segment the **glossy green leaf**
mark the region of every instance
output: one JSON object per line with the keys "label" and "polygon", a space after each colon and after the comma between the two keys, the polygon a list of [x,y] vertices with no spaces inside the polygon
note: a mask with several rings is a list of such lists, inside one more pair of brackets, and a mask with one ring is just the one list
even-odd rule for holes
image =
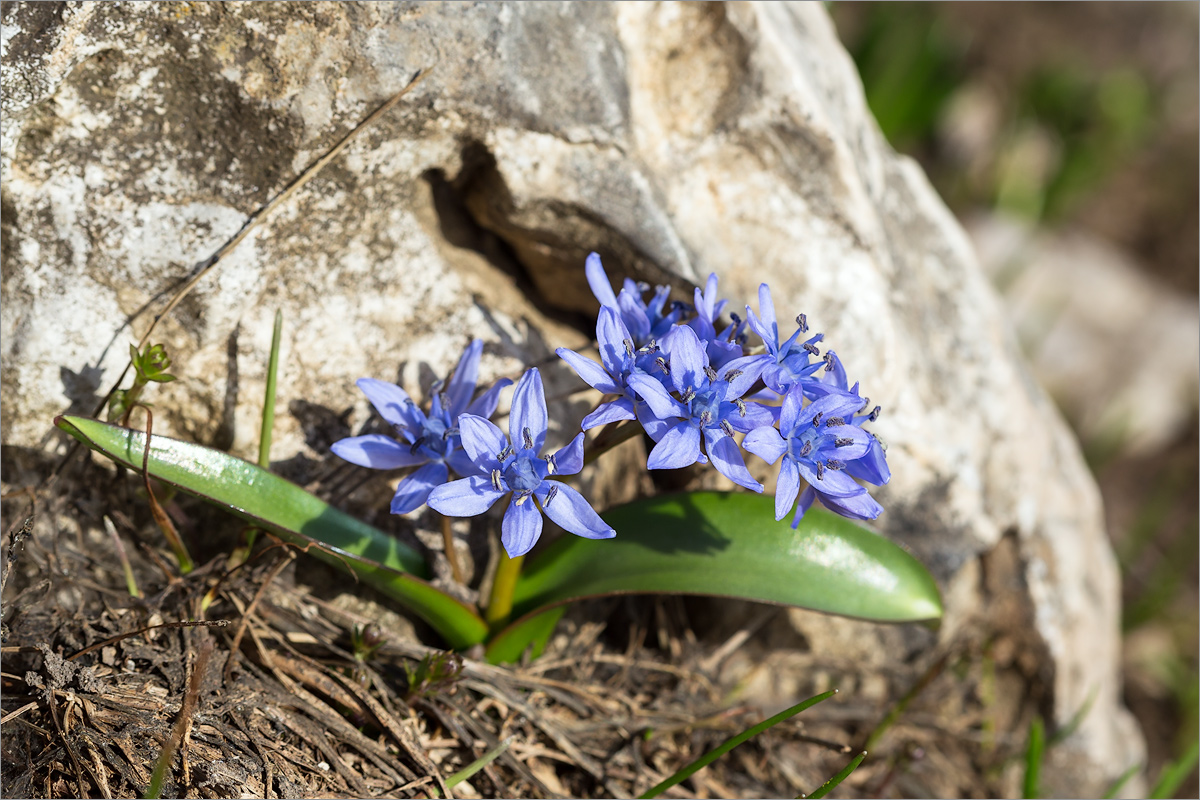
{"label": "glossy green leaf", "polygon": [[[474,609],[420,579],[429,573],[421,555],[395,538],[336,509],[300,487],[253,464],[217,450],[157,435],[151,441],[149,471],[152,477],[208,501],[301,547],[318,543],[307,552],[331,564],[352,570],[358,578],[402,603],[432,625],[453,648],[462,649],[484,641],[488,627]],[[140,473],[145,443],[144,433],[86,418],[64,416],[56,419],[56,424],[87,446]]]}
{"label": "glossy green leaf", "polygon": [[[749,493],[699,492],[650,498],[610,510],[601,516],[618,532],[614,540],[592,540],[566,535],[528,562],[514,593],[514,627],[528,624],[530,616],[567,601],[594,596],[627,593],[662,593],[724,596],[794,606],[873,621],[900,622],[940,619],[943,605],[936,584],[923,565],[903,549],[855,523],[817,508],[808,511],[798,530],[774,519],[773,498]],[[509,651],[520,649],[512,642]]]}

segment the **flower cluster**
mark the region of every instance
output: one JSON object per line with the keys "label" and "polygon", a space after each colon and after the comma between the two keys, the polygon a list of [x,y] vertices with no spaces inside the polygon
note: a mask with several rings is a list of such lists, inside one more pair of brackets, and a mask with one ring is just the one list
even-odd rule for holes
{"label": "flower cluster", "polygon": [[[669,469],[709,462],[732,482],[760,493],[763,487],[746,468],[742,448],[770,463],[781,462],[776,495],[776,519],[783,519],[794,506],[793,528],[817,498],[831,511],[856,519],[875,519],[883,509],[855,479],[882,486],[890,477],[882,443],[863,427],[881,412],[849,384],[842,363],[832,349],[821,354],[822,333],[809,336],[805,315],[795,317],[796,331],[783,338],[768,285],[759,286],[757,313],[747,305],[745,320],[731,312],[727,324],[720,320],[728,301],[717,299],[718,278],[711,274],[703,290],[696,288],[692,305],[669,301],[669,288],[658,287],[647,303],[648,286],[628,280],[615,294],[597,253],[587,257],[586,278],[601,306],[596,327],[600,363],[563,347],[555,352],[605,398],[583,421],[582,429],[635,419],[655,443],[647,459],[648,469]],[[515,387],[507,435],[489,421],[509,380],[502,379],[474,400],[482,343],[476,339],[465,351],[448,384],[436,383],[428,412],[422,411],[399,386],[365,377],[357,383],[396,435],[372,434],[345,439],[332,446],[337,455],[355,464],[380,469],[417,468],[399,483],[390,510],[405,514],[425,504],[448,516],[474,516],[510,496],[502,524],[502,543],[511,558],[526,554],[541,536],[543,512],[567,531],[590,539],[609,538],[616,534],[577,491],[559,479],[583,469],[583,432],[552,455],[542,456],[549,419],[539,370],[528,369]],[[751,347],[751,333],[762,342]]]}
{"label": "flower cluster", "polygon": [[[832,349],[821,354],[822,333],[809,336],[806,315],[797,315],[795,331],[783,338],[768,285],[759,286],[757,313],[746,305],[746,320],[731,312],[730,322],[718,332],[718,323],[727,301],[717,299],[718,278],[710,274],[704,290],[695,289],[693,307],[667,304],[668,288],[659,287],[648,304],[642,297],[649,287],[628,280],[615,295],[596,253],[587,261],[587,279],[601,307],[596,332],[601,364],[563,347],[556,352],[590,385],[609,398],[582,422],[584,430],[609,422],[637,419],[655,444],[648,457],[648,469],[673,468],[709,462],[732,482],[760,493],[763,489],[746,468],[742,448],[772,464],[782,459],[776,494],[776,519],[782,519],[795,506],[793,528],[816,499],[832,511],[856,519],[875,519],[883,509],[855,479],[882,486],[890,477],[882,443],[862,425],[879,417],[880,407],[864,412],[870,401],[859,395],[858,384],[849,386],[842,363]],[[751,348],[746,327],[761,340],[761,347]],[[746,434],[740,447],[734,436]],[[808,485],[801,493],[800,478]]]}

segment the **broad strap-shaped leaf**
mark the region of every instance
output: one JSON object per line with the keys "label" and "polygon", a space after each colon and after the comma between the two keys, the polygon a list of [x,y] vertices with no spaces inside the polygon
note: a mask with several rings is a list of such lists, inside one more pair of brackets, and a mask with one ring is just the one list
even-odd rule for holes
{"label": "broad strap-shaped leaf", "polygon": [[[514,622],[510,629],[537,630],[529,618],[559,604],[584,597],[628,593],[663,593],[723,596],[799,607],[874,621],[897,622],[936,620],[943,614],[939,590],[927,570],[905,550],[855,523],[819,509],[810,510],[796,531],[786,522],[775,522],[773,498],[749,493],[699,492],[655,497],[615,508],[601,516],[618,532],[615,539],[596,541],[566,535],[528,562],[514,593]],[[508,656],[525,646],[504,631],[492,640],[495,654]]]}
{"label": "broad strap-shaped leaf", "polygon": [[[420,554],[393,537],[334,508],[302,488],[255,465],[220,451],[159,435],[152,436],[148,470],[154,478],[212,503],[301,547],[316,543],[308,552],[333,565],[350,569],[363,581],[405,605],[433,626],[453,648],[462,649],[484,641],[488,627],[475,610],[421,579],[429,573]],[[64,416],[56,418],[55,424],[91,448],[140,473],[145,445],[145,433],[85,418]]]}

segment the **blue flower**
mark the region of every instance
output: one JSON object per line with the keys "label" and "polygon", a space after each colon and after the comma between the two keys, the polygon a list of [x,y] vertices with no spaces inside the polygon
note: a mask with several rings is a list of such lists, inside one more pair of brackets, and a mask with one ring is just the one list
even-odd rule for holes
{"label": "blue flower", "polygon": [[507,494],[513,495],[502,522],[502,543],[510,558],[522,556],[532,548],[540,536],[543,524],[540,509],[563,529],[585,538],[598,539],[612,538],[616,532],[603,521],[581,494],[566,484],[547,478],[552,475],[570,475],[578,473],[583,467],[583,433],[578,434],[571,443],[546,458],[540,456],[547,430],[547,408],[540,374],[535,367],[524,373],[515,390],[509,420],[510,432],[518,432],[513,444],[498,427],[482,417],[464,413],[459,420],[462,445],[477,467],[477,474],[439,486],[428,497],[430,507],[448,516],[474,516],[482,513]]}
{"label": "blue flower", "polygon": [[649,305],[643,300],[643,293],[649,289],[649,285],[637,283],[627,278],[619,296],[615,295],[598,254],[593,252],[586,259],[585,272],[590,288],[602,307],[612,308],[618,312],[631,335],[635,348],[642,348],[666,334],[683,315],[685,304],[668,302],[670,287],[658,286]]}
{"label": "blue flower", "polygon": [[743,355],[743,350],[739,343],[739,339],[744,323],[737,315],[731,315],[733,323],[720,333],[716,332],[715,323],[729,301],[716,299],[718,280],[717,274],[711,273],[702,292],[698,286],[694,291],[694,307],[697,314],[687,323],[705,346],[712,367],[718,369],[733,359]]}
{"label": "blue flower", "polygon": [[[775,422],[771,410],[755,403],[746,403],[740,398],[757,381],[763,362],[755,357],[743,357],[728,362],[719,372],[711,367],[705,349],[693,330],[686,326],[676,326],[662,339],[662,348],[669,358],[659,357],[660,368],[666,373],[662,382],[652,375],[637,373],[629,375],[629,383],[645,401],[648,413],[639,416],[648,433],[657,443],[648,458],[647,467],[651,469],[679,468],[711,459],[718,471],[739,485],[760,492],[764,489],[749,473],[733,435],[734,431],[747,432]],[[702,442],[707,456],[700,451]]]}
{"label": "blue flower", "polygon": [[[749,432],[743,443],[744,448],[772,464],[783,457],[777,484],[775,500],[776,520],[782,519],[796,502],[792,527],[796,526],[818,496],[827,508],[843,516],[861,520],[877,518],[883,509],[847,472],[847,466],[868,454],[873,437],[859,426],[846,422],[862,405],[862,398],[836,390],[803,407],[803,390],[797,385],[785,395],[780,414],[778,431],[771,427],[762,427]],[[801,477],[808,484],[796,503]]]}
{"label": "blue flower", "polygon": [[556,353],[574,369],[585,382],[602,393],[620,395],[617,399],[601,404],[583,420],[581,428],[585,431],[606,423],[635,418],[634,406],[638,399],[628,384],[628,377],[635,369],[635,359],[637,355],[631,335],[618,312],[610,306],[602,306],[598,318],[596,332],[602,365],[567,348],[557,348]]}
{"label": "blue flower", "polygon": [[428,415],[421,410],[400,386],[369,378],[360,379],[356,383],[384,420],[392,426],[396,437],[374,434],[343,439],[333,444],[331,449],[337,456],[357,465],[377,469],[421,466],[401,481],[391,503],[391,514],[402,514],[415,510],[425,503],[434,487],[447,482],[451,469],[460,476],[475,475],[479,470],[465,451],[460,448],[459,420],[466,413],[487,417],[495,412],[500,391],[512,383],[507,377],[500,380],[473,402],[483,341],[475,340],[464,351],[447,387],[440,381],[433,386],[433,397]]}
{"label": "blue flower", "polygon": [[[813,399],[835,392],[842,392],[860,399],[860,404],[856,411],[860,411],[869,405],[869,398],[863,397],[859,398],[859,386],[856,382],[853,387],[847,388],[848,380],[844,367],[834,350],[827,350],[824,357],[826,367],[823,375],[819,382],[810,382],[805,385],[806,396]],[[870,448],[865,456],[847,464],[846,470],[851,476],[876,485],[886,484],[890,479],[890,470],[886,461],[886,454],[882,442],[872,433],[868,432],[871,437]],[[861,427],[864,423],[877,421],[882,409],[877,404],[870,412],[857,414],[850,420],[851,424]]]}
{"label": "blue flower", "polygon": [[820,355],[816,343],[823,340],[823,334],[819,333],[798,344],[799,335],[808,332],[806,317],[802,314],[796,318],[798,328],[787,340],[781,343],[779,330],[769,286],[763,282],[759,289],[759,305],[761,318],[746,306],[750,326],[764,341],[768,354],[757,357],[763,360],[762,380],[767,387],[780,394],[785,394],[790,387],[798,383],[806,383],[822,365],[822,361],[810,362],[810,355]]}

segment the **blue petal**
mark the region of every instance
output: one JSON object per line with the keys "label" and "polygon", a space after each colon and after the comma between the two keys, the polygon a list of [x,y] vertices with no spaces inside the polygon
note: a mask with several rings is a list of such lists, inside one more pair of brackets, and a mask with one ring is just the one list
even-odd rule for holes
{"label": "blue petal", "polygon": [[760,427],[747,434],[743,442],[744,449],[758,456],[768,463],[775,463],[786,451],[787,447],[785,442],[777,430],[771,427]]}
{"label": "blue petal", "polygon": [[585,417],[582,422],[581,429],[585,431],[611,422],[634,419],[633,402],[626,397],[622,397],[617,400],[599,405],[596,409]]}
{"label": "blue petal", "polygon": [[356,383],[384,420],[393,425],[403,428],[420,428],[424,421],[424,416],[417,408],[407,393],[398,386],[372,378],[361,378]]}
{"label": "blue petal", "polygon": [[500,467],[498,455],[510,445],[508,439],[498,427],[484,418],[464,413],[459,419],[460,438],[463,448],[474,462],[487,472]]}
{"label": "blue petal", "polygon": [[584,434],[580,433],[568,444],[553,454],[552,458],[555,465],[555,474],[566,475],[572,475],[582,471],[584,460]]}
{"label": "blue petal", "polygon": [[861,494],[848,497],[827,497],[821,493],[821,501],[828,509],[844,517],[861,520],[869,520],[877,518],[883,511],[883,507],[863,489]]}
{"label": "blue petal", "polygon": [[742,408],[737,408],[733,403],[721,403],[721,418],[727,421],[733,429],[739,432],[747,433],[765,426],[773,426],[775,422],[774,410],[755,403],[743,403]]}
{"label": "blue petal", "polygon": [[[565,530],[579,536],[591,539],[607,539],[615,536],[615,530],[601,519],[585,498],[576,490],[565,484],[554,482],[548,482],[541,487],[537,493],[545,513],[552,520]],[[556,485],[557,489],[551,497],[550,492]]]}
{"label": "blue petal", "polygon": [[763,341],[768,351],[773,359],[778,349],[778,340],[772,337],[771,329],[761,321],[748,304],[746,307],[747,316],[747,320],[750,327]]}
{"label": "blue petal", "polygon": [[672,469],[685,467],[700,461],[700,434],[698,429],[685,420],[678,423],[669,428],[648,456],[647,469]]}
{"label": "blue petal", "polygon": [[[770,342],[774,343],[777,349],[779,344],[779,335],[775,309],[768,284],[762,283],[759,288],[758,295],[762,326],[770,333]],[[764,341],[768,337],[764,336]]]}
{"label": "blue petal", "polygon": [[617,300],[621,318],[636,341],[643,342],[649,338],[650,332],[650,320],[646,313],[644,305],[639,295],[623,289],[618,296]]}
{"label": "blue petal", "polygon": [[764,486],[754,479],[747,469],[741,452],[735,440],[719,429],[710,427],[704,429],[706,444],[708,455],[714,466],[720,473],[735,483],[759,493],[763,492]]}
{"label": "blue petal", "polygon": [[596,330],[598,346],[603,364],[610,376],[618,377],[625,371],[630,357],[625,348],[625,341],[633,342],[633,337],[617,312],[609,308],[602,308],[598,317]]}
{"label": "blue petal", "polygon": [[477,383],[479,363],[483,347],[483,342],[477,339],[472,341],[463,353],[450,380],[446,393],[450,418],[454,419],[464,412],[469,405]]}
{"label": "blue petal", "polygon": [[794,504],[799,490],[799,473],[795,462],[790,459],[784,459],[781,465],[776,487],[775,504],[776,520],[782,520]]}
{"label": "blue petal", "polygon": [[[790,433],[796,428],[800,421],[803,404],[803,392],[799,386],[792,388],[784,397],[779,418],[780,431],[786,434]],[[812,415],[808,415],[806,424],[811,424]]]}
{"label": "blue petal", "polygon": [[410,446],[401,443],[390,437],[380,434],[371,434],[362,436],[346,438],[334,443],[331,447],[333,453],[343,459],[356,465],[378,469],[391,469],[399,467],[413,466],[429,461],[425,455],[411,453]]}
{"label": "blue petal", "polygon": [[800,495],[798,501],[791,526],[793,529],[797,528],[799,523],[807,511],[812,505],[816,497],[816,492],[811,486],[807,486]]}
{"label": "blue petal", "polygon": [[826,356],[833,367],[832,371],[827,365],[821,380],[824,384],[831,385],[844,391],[848,390],[848,379],[845,369],[835,351],[831,349],[826,351]]}
{"label": "blue petal", "polygon": [[823,469],[823,475],[819,480],[815,471],[806,460],[802,460],[797,463],[800,473],[807,482],[823,496],[838,497],[849,497],[866,491],[863,487],[859,486],[852,478],[840,470]]}
{"label": "blue petal", "polygon": [[[514,448],[532,450],[535,454],[540,453],[544,443],[547,430],[548,418],[543,383],[537,368],[529,368],[518,383],[514,393],[509,419],[509,429]],[[531,446],[525,447],[524,430],[530,431]]]}
{"label": "blue petal", "polygon": [[[730,386],[728,397],[741,397],[757,382],[765,366],[769,363],[769,359],[765,359],[761,356],[744,356],[727,361],[721,368],[718,374],[721,380],[728,380]],[[740,373],[730,379],[726,377],[736,372]]]}
{"label": "blue petal", "polygon": [[703,370],[708,362],[706,353],[694,331],[688,326],[676,326],[664,339],[664,348],[668,349],[670,354],[670,378],[675,388],[682,395],[690,388],[698,389],[708,384],[708,379]]}
{"label": "blue petal", "polygon": [[647,404],[643,402],[635,403],[635,412],[637,419],[651,439],[656,442],[660,441],[667,431],[677,420],[673,418],[668,421],[656,418]]}
{"label": "blue petal", "polygon": [[479,475],[487,475],[489,470],[472,459],[466,451],[460,448],[454,448],[445,459],[449,466],[459,477],[469,477]]}
{"label": "blue petal", "polygon": [[471,403],[466,410],[467,413],[489,419],[495,412],[499,399],[500,392],[513,382],[508,378],[500,378],[483,394]]}
{"label": "blue petal", "polygon": [[591,387],[601,392],[611,394],[620,394],[623,390],[613,380],[609,373],[602,367],[594,361],[566,348],[558,348],[555,352],[563,360]]}
{"label": "blue petal", "polygon": [[887,463],[885,451],[878,439],[871,435],[871,441],[866,455],[859,459],[848,463],[846,470],[852,477],[859,478],[875,485],[884,485],[890,480],[890,470]]}
{"label": "blue petal", "polygon": [[425,504],[434,488],[446,483],[448,479],[448,469],[442,462],[434,462],[424,466],[401,481],[391,502],[390,510],[392,514],[403,514],[413,511]]}
{"label": "blue petal", "polygon": [[585,272],[589,285],[594,295],[601,305],[614,308],[618,307],[617,300],[602,264],[598,253],[593,252],[586,258]]}
{"label": "blue petal", "polygon": [[520,504],[515,497],[505,513],[502,524],[502,543],[510,558],[516,558],[524,555],[530,551],[540,536],[543,524],[542,517],[536,506],[532,496],[525,496]]}
{"label": "blue petal", "polygon": [[834,457],[848,464],[853,463],[867,455],[875,439],[868,433],[852,423],[832,428],[825,427],[822,431],[824,437],[830,437],[844,441],[848,439],[851,443],[827,448],[827,452],[832,452]]}
{"label": "blue petal", "polygon": [[484,512],[508,492],[507,487],[497,491],[488,477],[474,476],[446,483],[436,487],[430,494],[427,501],[429,506],[443,515],[460,517],[475,516]]}
{"label": "blue petal", "polygon": [[644,401],[654,415],[661,419],[690,416],[690,413],[686,407],[670,395],[665,387],[656,378],[640,373],[634,373],[629,376],[628,381],[630,386]]}

